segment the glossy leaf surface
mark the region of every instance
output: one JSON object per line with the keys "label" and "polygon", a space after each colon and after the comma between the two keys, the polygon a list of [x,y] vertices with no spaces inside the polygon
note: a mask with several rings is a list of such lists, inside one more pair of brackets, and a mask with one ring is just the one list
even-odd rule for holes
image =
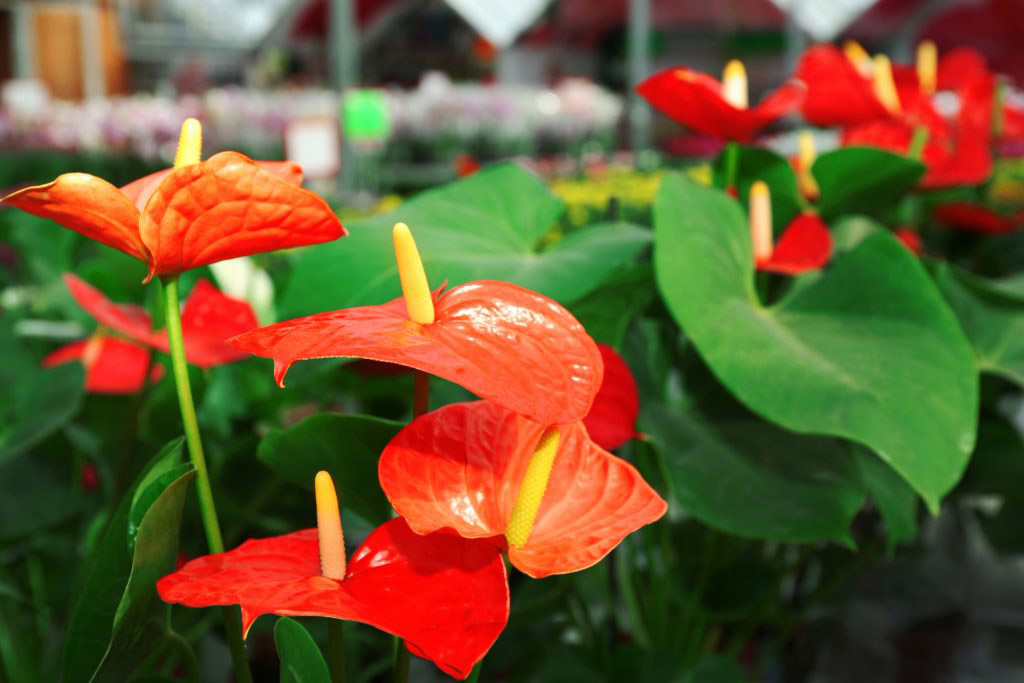
{"label": "glossy leaf surface", "polygon": [[642,426],[651,437],[670,477],[672,493],[686,511],[712,527],[744,537],[792,542],[809,542],[829,539],[852,544],[848,526],[865,499],[857,465],[847,446],[833,439],[796,434],[777,427],[739,409],[721,417],[652,406],[644,412]]}
{"label": "glossy leaf surface", "polygon": [[68,422],[77,412],[83,395],[84,381],[83,369],[79,365],[69,364],[47,369],[36,369],[33,364],[24,376],[28,386],[7,396],[0,406],[0,462],[25,452]]}
{"label": "glossy leaf surface", "polygon": [[639,409],[639,400],[636,383],[627,364],[612,347],[604,344],[598,344],[604,365],[604,373],[602,383],[589,413],[584,417],[583,422],[592,441],[605,450],[611,451],[623,445],[632,439],[635,433],[635,425]]}
{"label": "glossy leaf surface", "polygon": [[685,68],[675,68],[661,71],[637,86],[637,92],[655,108],[681,124],[710,136],[731,141],[748,142],[763,128],[798,108],[804,98],[804,88],[798,83],[787,83],[771,93],[758,106],[742,109],[734,106],[723,98],[721,84],[715,79],[705,74]]}
{"label": "glossy leaf surface", "polygon": [[759,304],[753,288],[751,243],[744,216],[735,202],[720,193],[697,185],[678,175],[665,179],[655,203],[656,244],[655,264],[659,287],[670,311],[716,376],[750,409],[792,431],[841,436],[868,445],[905,478],[933,510],[958,479],[967,463],[975,437],[978,396],[977,376],[969,346],[956,320],[915,258],[888,234],[874,234],[836,260],[820,278],[797,289],[769,309]]}
{"label": "glossy leaf surface", "polygon": [[425,326],[409,320],[404,300],[398,299],[387,304],[336,311],[279,323],[236,337],[229,342],[235,348],[261,357],[274,358],[275,380],[281,385],[290,365],[299,360],[334,357],[356,357],[405,365],[457,383],[479,396],[544,424],[562,424],[581,419],[588,411],[601,382],[602,368],[599,350],[574,317],[555,302],[518,286],[497,282],[475,282],[435,296],[435,322]]}
{"label": "glossy leaf surface", "polygon": [[[398,434],[381,455],[379,470],[380,482],[393,507],[417,533],[427,533],[447,529],[469,538],[494,538],[500,545],[529,460],[546,428],[486,401],[449,405],[417,419]],[[561,428],[561,437],[550,478],[529,538],[522,548],[509,547],[509,560],[514,566],[534,578],[583,570],[599,561],[630,533],[662,517],[667,506],[631,464],[606,452],[590,440],[579,422]]]}
{"label": "glossy leaf surface", "polygon": [[391,232],[394,222],[406,222],[414,233],[430,283],[436,288],[444,282],[456,285],[478,280],[498,280],[514,283],[566,304],[576,300],[592,290],[620,266],[630,263],[650,244],[651,231],[628,223],[599,224],[578,230],[550,243],[544,239],[564,210],[563,202],[554,196],[541,179],[516,164],[505,164],[485,169],[459,181],[419,194],[392,212],[348,224],[352,234],[342,242],[321,246],[304,253],[297,261],[294,274],[284,292],[280,310],[288,317],[356,306],[380,304],[401,295]]}
{"label": "glossy leaf surface", "polygon": [[261,440],[256,456],[278,476],[295,484],[311,490],[317,471],[328,470],[335,484],[342,507],[349,509],[375,525],[384,523],[391,517],[391,508],[377,480],[377,467],[380,454],[388,443],[401,430],[402,423],[359,415],[322,414],[312,416],[286,430],[274,429]]}
{"label": "glossy leaf surface", "polygon": [[330,673],[319,647],[303,626],[293,619],[282,617],[277,620],[274,629],[274,638],[280,663],[280,683],[330,683]]}
{"label": "glossy leaf surface", "polygon": [[979,369],[1001,376],[1024,387],[1024,295],[1016,295],[999,281],[982,278],[948,264],[939,264],[936,268],[936,280],[953,310],[958,317],[974,349]]}
{"label": "glossy leaf surface", "polygon": [[878,149],[864,148],[847,148],[831,151],[818,157],[811,169],[820,189],[820,196],[817,209],[823,220],[829,222],[844,214],[855,214],[870,215],[881,210],[888,209],[906,194],[912,190],[925,172],[925,168],[920,162]]}
{"label": "glossy leaf surface", "polygon": [[349,560],[345,579],[339,582],[322,576],[315,528],[266,539],[250,540],[224,554],[200,557],[160,580],[157,587],[163,600],[192,607],[238,604],[242,607],[244,631],[263,613],[290,616],[317,616],[363,622],[404,639],[410,652],[433,661],[445,672],[463,680],[495,641],[508,619],[509,597],[504,563],[493,545],[444,534],[421,536],[413,533],[402,519],[393,519],[375,530]]}
{"label": "glossy leaf surface", "polygon": [[148,649],[142,655],[162,640],[167,609],[156,597],[154,586],[158,577],[174,568],[177,550],[178,528],[175,515],[180,515],[186,485],[192,474],[188,473],[177,478],[150,500],[145,510],[137,509],[141,523],[137,529],[135,550],[129,542],[129,529],[135,495],[141,482],[152,482],[174,469],[181,460],[183,440],[179,438],[168,444],[157,454],[122,500],[87,565],[71,616],[63,654],[63,680],[67,683],[83,683],[92,680],[95,671],[100,680],[126,680],[132,668],[118,669],[140,661],[140,650],[132,647]]}

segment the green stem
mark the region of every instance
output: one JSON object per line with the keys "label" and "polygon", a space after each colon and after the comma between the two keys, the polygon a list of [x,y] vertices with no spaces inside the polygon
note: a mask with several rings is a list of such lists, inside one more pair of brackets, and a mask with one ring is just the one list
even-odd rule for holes
{"label": "green stem", "polygon": [[332,683],[344,683],[346,679],[345,660],[344,627],[344,621],[337,619],[328,619],[328,664]]}
{"label": "green stem", "polygon": [[[189,378],[180,316],[178,278],[174,276],[163,279],[165,299],[165,318],[173,372],[190,460],[196,471],[196,487],[202,521],[210,551],[215,554],[225,552],[208,471],[202,445]],[[252,683],[252,674],[246,657],[239,613],[235,607],[225,607],[222,612],[229,647],[238,683]]]}
{"label": "green stem", "polygon": [[908,158],[920,161],[922,157],[925,146],[930,136],[928,129],[922,125],[915,128],[907,154]]}
{"label": "green stem", "polygon": [[394,637],[394,644],[393,671],[393,683],[408,683],[410,662],[410,654],[400,638]]}
{"label": "green stem", "polygon": [[735,188],[738,171],[739,159],[739,145],[734,141],[729,141],[724,149],[725,161],[725,189]]}
{"label": "green stem", "polygon": [[467,683],[478,683],[483,663],[481,659],[474,667],[470,675],[467,679]]}

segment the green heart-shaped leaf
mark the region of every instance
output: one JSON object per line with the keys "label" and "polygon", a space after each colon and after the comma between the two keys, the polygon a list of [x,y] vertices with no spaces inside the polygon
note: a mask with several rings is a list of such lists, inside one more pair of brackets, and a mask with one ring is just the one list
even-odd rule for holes
{"label": "green heart-shaped leaf", "polygon": [[257,451],[257,457],[281,478],[311,490],[317,471],[324,470],[329,472],[337,488],[342,505],[375,525],[382,524],[390,518],[391,508],[378,482],[377,467],[380,453],[405,424],[361,415],[317,414],[286,430],[273,430],[262,439]]}
{"label": "green heart-shaped leaf", "polygon": [[956,320],[916,258],[888,234],[875,234],[838,259],[820,276],[791,291],[788,297],[768,309],[760,304],[754,288],[752,247],[745,219],[736,202],[717,191],[700,186],[677,175],[666,178],[655,202],[655,272],[660,292],[672,314],[720,381],[750,409],[792,431],[839,436],[868,445],[902,476],[935,511],[942,496],[956,483],[967,463],[974,442],[978,400],[978,380],[972,352]]}
{"label": "green heart-shaped leaf", "polygon": [[[183,440],[179,438],[168,444],[158,453],[123,499],[88,564],[78,591],[65,642],[63,665],[65,683],[83,683],[87,681],[124,681],[164,638],[169,607],[158,598],[155,588],[156,580],[174,570],[176,561],[180,518],[188,482],[194,474],[191,470],[182,473],[158,492],[148,490],[154,483],[165,481],[161,475],[176,470],[181,459]],[[129,535],[133,504],[144,506],[133,540]],[[138,488],[147,483],[145,495],[138,495]]]}
{"label": "green heart-shaped leaf", "polygon": [[292,317],[356,306],[385,303],[401,295],[391,232],[394,222],[406,222],[413,231],[431,286],[436,287],[446,280],[452,286],[476,280],[499,280],[518,284],[564,303],[575,301],[601,283],[612,271],[634,259],[650,242],[650,231],[627,223],[601,224],[578,230],[549,245],[544,241],[564,207],[537,176],[512,163],[486,169],[465,179],[419,194],[392,212],[348,224],[349,237],[305,251],[298,261],[281,303],[282,317]]}
{"label": "green heart-shaped leaf", "polygon": [[277,620],[274,629],[274,638],[280,662],[280,683],[330,683],[331,679],[327,665],[317,644],[304,627],[294,619],[283,617]]}
{"label": "green heart-shaped leaf", "polygon": [[[737,178],[736,187],[739,198],[746,205],[749,200],[749,190],[752,183],[758,180],[765,182],[769,187],[771,200],[773,221],[776,234],[780,234],[802,209],[802,202],[796,176],[788,160],[769,149],[740,146],[738,150]],[[726,148],[716,160],[713,169],[716,186],[721,187],[725,185],[725,158],[728,153]]]}
{"label": "green heart-shaped leaf", "polygon": [[958,318],[974,348],[980,369],[1003,377],[1024,387],[1024,294],[1016,294],[1017,280],[1002,281],[985,279],[948,264],[937,264],[935,274],[936,280]]}
{"label": "green heart-shaped leaf", "polygon": [[918,161],[877,149],[862,147],[850,147],[833,150],[818,157],[810,169],[819,187],[820,195],[817,206],[820,215],[827,223],[844,214],[862,214],[871,215],[895,205],[897,201],[913,189],[926,170],[924,165]]}
{"label": "green heart-shaped leaf", "polygon": [[859,472],[849,447],[834,439],[802,435],[786,431],[740,410],[723,419],[690,411],[673,411],[657,405],[644,410],[642,426],[655,444],[669,477],[672,492],[683,508],[708,525],[740,536],[789,542],[806,542],[830,539],[853,545],[847,528],[864,501],[864,494]]}
{"label": "green heart-shaped leaf", "polygon": [[876,505],[885,525],[888,545],[891,549],[914,538],[917,533],[917,496],[904,480],[888,465],[872,454],[861,451],[858,460],[865,485]]}

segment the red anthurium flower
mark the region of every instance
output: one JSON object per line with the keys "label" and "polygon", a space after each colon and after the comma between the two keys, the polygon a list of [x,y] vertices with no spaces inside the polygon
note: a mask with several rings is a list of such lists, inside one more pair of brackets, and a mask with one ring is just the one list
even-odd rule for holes
{"label": "red anthurium flower", "polygon": [[336,495],[326,472],[317,476],[318,527],[262,540],[249,540],[230,552],[197,558],[156,584],[162,600],[194,607],[240,604],[245,634],[258,617],[265,614],[337,618],[366,624],[405,639],[409,652],[430,660],[448,674],[463,680],[475,664],[485,655],[508,621],[509,601],[507,578],[502,558],[492,545],[448,534],[418,535],[401,519],[390,520],[375,530],[346,562]]}
{"label": "red anthurium flower", "polygon": [[605,344],[598,344],[604,366],[603,380],[590,411],[582,420],[591,439],[600,447],[609,451],[618,448],[632,439],[636,433],[634,428],[639,411],[639,401],[636,383],[627,364],[612,347]]}
{"label": "red anthurium flower", "polygon": [[148,278],[175,274],[223,260],[274,250],[326,242],[347,234],[330,208],[318,196],[295,186],[301,172],[292,165],[273,165],[269,169],[235,152],[223,152],[199,163],[199,123],[191,118],[183,127],[179,154],[196,162],[177,164],[175,168],[142,178],[120,189],[97,177],[81,173],[64,174],[48,184],[26,188],[3,198],[0,202],[56,222],[87,237],[124,252],[148,264]]}
{"label": "red anthurium flower", "polygon": [[[186,358],[191,363],[203,368],[207,368],[232,362],[245,358],[246,354],[227,346],[225,340],[244,331],[252,330],[259,325],[255,314],[247,303],[227,297],[205,280],[198,280],[185,302],[182,317],[182,326],[185,337]],[[76,276],[64,274],[65,283],[78,304],[103,326],[136,342],[165,352],[169,350],[166,330],[153,331],[150,317],[141,306],[113,303],[100,292]]]}
{"label": "red anthurium flower", "polygon": [[937,222],[958,229],[996,235],[1011,232],[1021,227],[1020,217],[1008,217],[998,213],[983,205],[964,201],[958,201],[938,205],[933,211],[933,216]]}
{"label": "red anthurium flower", "polygon": [[95,464],[91,461],[84,462],[80,471],[80,483],[83,490],[88,491],[95,490],[99,485],[99,475]]}
{"label": "red anthurium flower", "polygon": [[695,130],[722,139],[747,143],[763,128],[797,109],[804,98],[804,86],[796,82],[787,83],[772,93],[756,107],[748,108],[747,78],[742,64],[734,59],[727,66],[721,83],[709,75],[685,68],[668,69],[658,73],[637,86],[637,92],[654,107],[674,120]]}
{"label": "red anthurium flower", "polygon": [[864,54],[861,68],[844,52],[830,45],[817,45],[810,48],[803,54],[797,67],[796,76],[807,85],[807,92],[802,104],[801,112],[808,122],[822,126],[848,126],[887,118],[892,114],[877,96],[871,77],[865,74],[869,58]]}
{"label": "red anthurium flower", "polygon": [[971,48],[959,47],[947,52],[938,63],[937,72],[937,90],[943,90],[954,91],[959,90],[967,84],[980,76],[986,76],[990,74],[985,57],[979,52]]}
{"label": "red anthurium flower", "polygon": [[796,217],[783,233],[778,242],[773,244],[773,236],[770,192],[768,186],[762,181],[754,181],[749,192],[749,218],[756,270],[787,275],[797,275],[823,268],[831,257],[832,239],[826,226],[815,213],[805,212]]}
{"label": "red anthurium flower", "polygon": [[42,364],[46,368],[70,362],[81,362],[85,368],[85,390],[90,393],[113,394],[128,394],[137,393],[145,386],[148,372],[150,382],[154,383],[160,380],[164,372],[163,366],[151,366],[149,350],[127,341],[111,337],[101,333],[63,347],[45,357]]}
{"label": "red anthurium flower", "polygon": [[379,480],[394,509],[420,535],[448,529],[466,538],[489,538],[501,546],[507,542],[509,562],[533,578],[582,570],[596,564],[631,532],[662,517],[668,507],[632,465],[597,446],[579,421],[556,430],[544,427],[488,401],[450,405],[417,418],[389,443],[379,461]]}
{"label": "red anthurium flower", "polygon": [[918,233],[905,228],[895,230],[895,235],[900,242],[915,255],[919,255],[923,252],[923,247],[921,239]]}
{"label": "red anthurium flower", "polygon": [[417,250],[406,225],[395,226],[396,253],[404,297],[383,305],[354,308],[296,319],[261,328],[229,340],[230,346],[245,352],[274,359],[276,381],[282,385],[289,367],[298,360],[333,357],[350,357],[389,362],[411,367],[459,384],[474,393],[543,424],[563,424],[581,419],[589,410],[602,380],[601,352],[577,320],[555,301],[512,284],[482,281],[430,293]]}

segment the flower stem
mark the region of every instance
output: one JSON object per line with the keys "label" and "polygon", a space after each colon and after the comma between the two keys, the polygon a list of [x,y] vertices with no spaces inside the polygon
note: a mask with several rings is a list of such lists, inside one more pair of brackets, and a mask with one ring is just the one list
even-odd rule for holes
{"label": "flower stem", "polygon": [[725,191],[736,187],[736,183],[739,161],[739,145],[734,141],[728,141],[724,150],[725,160]]}
{"label": "flower stem", "polygon": [[410,653],[400,638],[394,637],[394,644],[393,671],[393,683],[408,683],[410,662]]}
{"label": "flower stem", "polygon": [[346,679],[344,633],[344,621],[337,619],[328,619],[328,664],[332,683],[344,683]]}
{"label": "flower stem", "polygon": [[[190,459],[196,473],[196,486],[202,520],[209,548],[213,554],[225,552],[205,458],[203,451],[189,378],[180,316],[178,278],[174,276],[163,279],[165,299],[165,319],[173,371]],[[225,629],[238,683],[251,683],[253,679],[245,652],[240,620],[237,609],[226,607],[222,612]]]}
{"label": "flower stem", "polygon": [[482,667],[484,661],[482,660],[476,664],[467,680],[467,683],[477,683],[479,680]]}

